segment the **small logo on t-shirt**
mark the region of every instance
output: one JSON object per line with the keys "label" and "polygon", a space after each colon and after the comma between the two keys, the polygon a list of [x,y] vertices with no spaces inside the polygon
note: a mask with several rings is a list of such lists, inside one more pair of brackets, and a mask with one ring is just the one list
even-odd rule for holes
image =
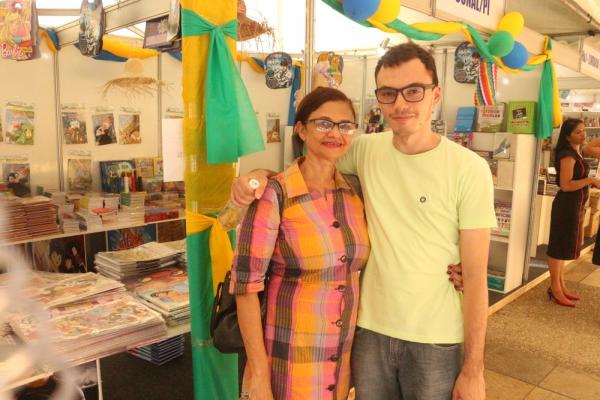
{"label": "small logo on t-shirt", "polygon": [[421,196],[419,200],[421,203],[425,203],[427,200],[426,196]]}

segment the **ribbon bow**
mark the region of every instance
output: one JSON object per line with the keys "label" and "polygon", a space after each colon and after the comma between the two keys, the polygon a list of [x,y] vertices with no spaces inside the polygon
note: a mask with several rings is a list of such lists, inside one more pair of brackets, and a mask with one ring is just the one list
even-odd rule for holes
{"label": "ribbon bow", "polygon": [[188,235],[200,232],[211,228],[209,243],[210,254],[212,263],[213,287],[213,293],[215,293],[219,282],[222,282],[227,272],[232,267],[233,253],[230,241],[226,231],[217,219],[201,214],[189,211],[186,211],[186,230]]}
{"label": "ribbon bow", "polygon": [[182,37],[210,34],[206,78],[206,112],[205,116],[206,122],[207,162],[212,164],[237,162],[239,157],[265,149],[257,119],[248,94],[233,60],[225,35],[237,40],[237,20],[232,20],[219,27],[189,9],[182,9]]}

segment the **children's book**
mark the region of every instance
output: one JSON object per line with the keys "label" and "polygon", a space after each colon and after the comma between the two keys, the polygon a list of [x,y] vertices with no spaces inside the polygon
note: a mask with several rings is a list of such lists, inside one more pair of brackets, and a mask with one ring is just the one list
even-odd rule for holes
{"label": "children's book", "polygon": [[108,242],[108,250],[112,251],[130,249],[141,245],[145,243],[156,241],[156,225],[153,224],[140,227],[135,227],[109,231],[107,232]]}
{"label": "children's book", "polygon": [[134,113],[128,114],[119,114],[119,144],[137,144],[141,143],[140,124],[140,114]]}
{"label": "children's book", "polygon": [[102,38],[104,34],[105,24],[105,14],[102,2],[102,0],[88,0],[86,1],[82,1],[81,6],[79,24],[80,22],[79,43],[79,49],[82,55],[93,57],[98,55],[102,49]]}
{"label": "children's book", "polygon": [[34,121],[35,114],[33,105],[19,104],[14,104],[8,103],[5,110],[5,142],[9,144],[30,145],[34,145],[34,130],[35,126]]}
{"label": "children's book", "polygon": [[498,132],[502,131],[504,119],[504,114],[505,104],[499,103],[495,105],[486,105],[477,107],[477,115],[476,132]]}
{"label": "children's book", "polygon": [[69,159],[68,162],[67,178],[69,191],[88,192],[92,190],[92,182],[91,159]]}
{"label": "children's book", "polygon": [[473,130],[476,115],[476,111],[477,111],[476,107],[458,107],[454,131],[457,132],[472,132]]}
{"label": "children's book", "polygon": [[123,173],[131,173],[134,169],[134,165],[133,160],[112,160],[108,161],[99,161],[102,191],[112,193],[117,193],[121,192],[121,178]]}
{"label": "children's book", "polygon": [[102,113],[92,115],[92,120],[96,145],[105,145],[113,143],[117,143],[114,124],[114,113]]}
{"label": "children's book", "polygon": [[533,134],[535,131],[535,114],[536,102],[530,101],[523,101],[521,102],[509,102],[507,116],[507,131],[513,133],[522,133]]}
{"label": "children's book", "polygon": [[33,59],[34,55],[35,35],[37,35],[37,29],[33,35],[33,29],[37,22],[36,14],[34,13],[35,3],[31,0],[6,0],[0,2],[0,54],[2,58],[20,61]]}
{"label": "children's book", "polygon": [[136,172],[136,176],[144,178],[154,178],[154,162],[153,158],[135,158],[134,161]]}
{"label": "children's book", "polygon": [[64,109],[61,113],[61,117],[63,136],[65,144],[83,144],[87,143],[87,133],[85,116],[82,109]]}
{"label": "children's book", "polygon": [[30,183],[30,164],[26,163],[4,163],[2,166],[2,175],[3,181],[7,183],[8,188],[15,196],[22,197],[27,197],[31,194]]}

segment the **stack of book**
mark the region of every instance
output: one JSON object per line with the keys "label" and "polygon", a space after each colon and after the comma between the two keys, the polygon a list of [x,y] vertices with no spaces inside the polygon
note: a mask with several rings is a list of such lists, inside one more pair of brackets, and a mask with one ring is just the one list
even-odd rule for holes
{"label": "stack of book", "polygon": [[160,243],[150,242],[134,248],[125,250],[104,252],[98,252],[95,257],[95,266],[97,271],[101,274],[120,281],[133,278],[176,264],[177,260],[178,252]]}
{"label": "stack of book", "polygon": [[119,214],[118,218],[120,223],[126,223],[132,225],[139,225],[144,224],[145,210],[145,206],[137,207],[130,207],[122,204]]}
{"label": "stack of book", "polygon": [[182,269],[173,267],[157,271],[135,280],[132,280],[126,283],[127,288],[133,292],[144,304],[161,314],[166,319],[168,326],[173,326],[188,323],[190,318],[189,289],[187,273]]}
{"label": "stack of book", "polygon": [[23,208],[27,225],[28,232],[31,237],[35,237],[59,233],[60,231],[59,226],[57,223],[57,208],[47,197],[41,196],[35,196],[23,200]]}
{"label": "stack of book", "polygon": [[1,207],[4,213],[5,220],[2,225],[0,236],[2,240],[10,242],[29,239],[31,237],[27,228],[27,221],[23,204],[22,205],[22,200],[16,197],[10,198],[0,198]]}
{"label": "stack of book", "polygon": [[86,210],[80,210],[75,214],[78,220],[81,228],[88,230],[93,230],[102,229],[102,220],[98,214],[92,213]]}
{"label": "stack of book", "polygon": [[153,222],[170,219],[174,219],[179,217],[179,211],[178,204],[172,203],[169,208],[163,207],[149,207],[145,209],[145,213],[144,220],[146,223]]}
{"label": "stack of book", "polygon": [[184,335],[179,335],[151,345],[129,350],[129,353],[137,357],[150,362],[156,365],[162,365],[184,354],[185,348]]}
{"label": "stack of book", "polygon": [[179,253],[177,258],[178,264],[181,268],[187,269],[187,244],[186,239],[181,239],[183,240],[179,240],[167,242],[163,242],[162,244],[171,248]]}
{"label": "stack of book", "polygon": [[143,207],[145,203],[146,193],[142,191],[140,192],[126,192],[128,193],[123,192],[120,194],[121,204],[134,208],[139,207]]}

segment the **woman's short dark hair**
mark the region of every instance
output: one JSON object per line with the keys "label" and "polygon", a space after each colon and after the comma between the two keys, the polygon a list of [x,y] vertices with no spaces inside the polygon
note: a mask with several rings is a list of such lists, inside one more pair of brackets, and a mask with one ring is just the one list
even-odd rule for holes
{"label": "woman's short dark hair", "polygon": [[[354,120],[356,120],[356,114],[351,100],[341,91],[333,88],[325,87],[318,87],[303,98],[297,108],[295,118],[294,125],[299,122],[306,124],[310,115],[324,104],[330,102],[336,102],[338,101],[347,103],[353,115]],[[297,132],[293,136],[293,145],[294,149],[301,149],[303,145],[303,141]]]}
{"label": "woman's short dark hair", "polygon": [[401,65],[413,59],[419,59],[424,65],[427,71],[429,71],[434,82],[431,82],[437,86],[439,83],[435,61],[432,54],[423,47],[412,42],[409,42],[391,47],[380,59],[377,64],[375,70],[375,79],[382,67],[393,67]]}
{"label": "woman's short dark hair", "polygon": [[583,123],[583,120],[576,118],[567,118],[563,123],[561,127],[560,132],[554,151],[554,156],[555,164],[560,162],[559,161],[558,155],[564,150],[567,149],[571,146],[567,138],[571,135],[578,125]]}

